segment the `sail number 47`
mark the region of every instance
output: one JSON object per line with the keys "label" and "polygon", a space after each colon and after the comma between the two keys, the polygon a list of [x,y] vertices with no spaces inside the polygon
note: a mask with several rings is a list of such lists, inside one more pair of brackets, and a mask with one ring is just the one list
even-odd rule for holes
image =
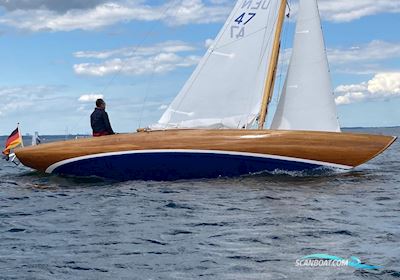
{"label": "sail number 47", "polygon": [[[244,25],[245,25],[253,19],[256,15],[256,13],[247,13],[249,14],[244,13],[240,15],[235,21],[236,22],[240,25],[243,21],[244,23]],[[247,14],[250,17],[244,22],[244,21],[246,17]]]}
{"label": "sail number 47", "polygon": [[256,13],[242,13],[239,17],[235,19],[235,23],[236,21],[237,25],[232,25],[231,28],[231,38],[232,38],[236,37],[237,39],[241,38],[245,36],[245,25],[251,21],[256,15]]}

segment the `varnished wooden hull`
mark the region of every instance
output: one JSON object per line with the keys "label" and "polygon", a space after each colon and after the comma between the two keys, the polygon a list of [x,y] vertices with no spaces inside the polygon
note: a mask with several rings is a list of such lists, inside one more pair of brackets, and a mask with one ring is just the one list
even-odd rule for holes
{"label": "varnished wooden hull", "polygon": [[381,153],[395,141],[396,137],[343,133],[261,130],[167,130],[124,134],[52,143],[31,147],[22,148],[15,151],[18,158],[24,165],[43,172],[68,175],[83,176],[97,176],[120,180],[168,180],[202,178],[211,178],[221,176],[237,176],[258,172],[279,170],[297,171],[317,168],[323,166],[351,169],[368,161]]}

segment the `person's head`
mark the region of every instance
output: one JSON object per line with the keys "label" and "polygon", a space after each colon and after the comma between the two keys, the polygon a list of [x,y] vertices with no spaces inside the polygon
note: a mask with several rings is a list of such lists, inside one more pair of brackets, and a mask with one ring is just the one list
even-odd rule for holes
{"label": "person's head", "polygon": [[99,108],[104,109],[106,108],[106,104],[104,100],[102,99],[97,99],[96,102],[96,107]]}

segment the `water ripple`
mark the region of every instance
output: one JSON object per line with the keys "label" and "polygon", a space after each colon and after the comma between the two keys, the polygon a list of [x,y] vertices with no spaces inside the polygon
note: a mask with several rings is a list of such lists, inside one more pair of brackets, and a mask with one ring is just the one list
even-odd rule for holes
{"label": "water ripple", "polygon": [[[0,267],[2,279],[195,279],[341,279],[400,279],[400,226],[400,177],[399,142],[395,144],[390,150],[370,163],[350,172],[332,170],[298,173],[277,172],[231,179],[201,180],[173,182],[115,182],[98,179],[49,176],[0,162]],[[344,258],[355,256],[369,264],[383,266],[379,271],[358,271],[351,268],[310,268],[296,267],[296,258],[315,253],[333,254]]]}

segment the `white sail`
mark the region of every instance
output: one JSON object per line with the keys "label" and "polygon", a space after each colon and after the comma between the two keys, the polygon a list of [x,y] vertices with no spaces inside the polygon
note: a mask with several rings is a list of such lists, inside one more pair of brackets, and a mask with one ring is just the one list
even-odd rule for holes
{"label": "white sail", "polygon": [[254,122],[259,112],[265,81],[266,73],[271,54],[280,0],[240,0],[236,4],[231,14],[214,42],[205,55],[188,81],[158,122],[159,123],[151,128],[238,128],[246,127]]}
{"label": "white sail", "polygon": [[325,46],[323,36],[317,2],[316,0],[300,0],[292,55],[285,83],[275,116],[270,129],[292,130],[325,131],[340,132],[340,130],[334,98]]}

